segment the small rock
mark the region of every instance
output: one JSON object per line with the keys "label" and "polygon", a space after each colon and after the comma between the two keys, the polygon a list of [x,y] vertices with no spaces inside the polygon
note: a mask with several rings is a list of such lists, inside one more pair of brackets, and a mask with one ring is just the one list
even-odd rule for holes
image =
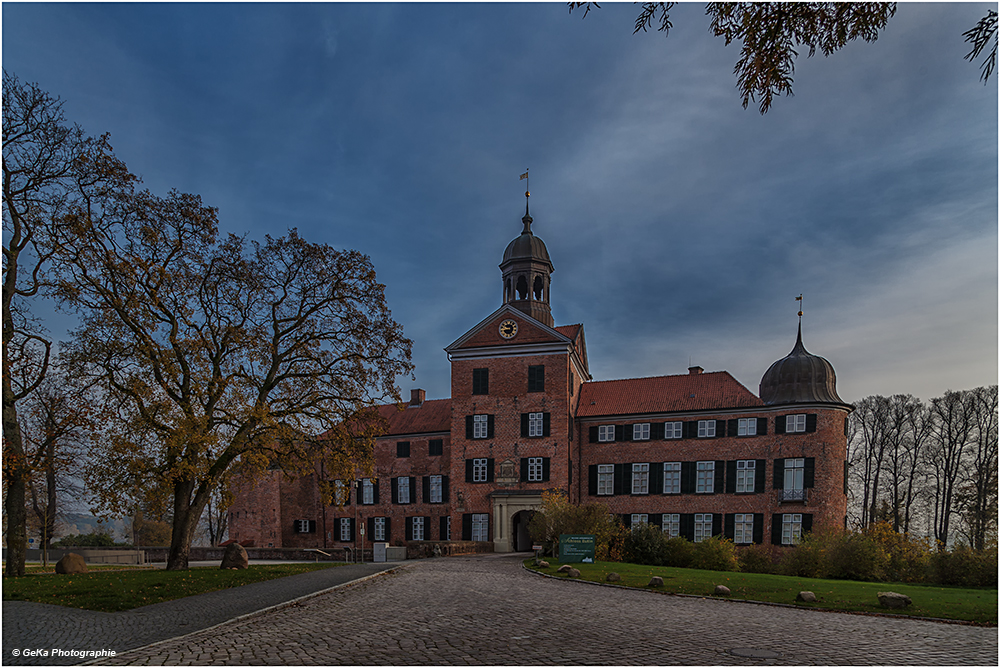
{"label": "small rock", "polygon": [[904,608],[913,603],[909,596],[893,592],[879,592],[877,595],[880,605],[883,607],[895,609]]}
{"label": "small rock", "polygon": [[611,582],[621,582],[621,575],[615,572],[611,572],[606,575],[606,581]]}
{"label": "small rock", "polygon": [[568,565],[569,564],[564,564],[558,568],[556,572],[561,573],[565,573],[572,569],[572,566]]}
{"label": "small rock", "polygon": [[664,583],[662,577],[658,576],[653,576],[649,582],[647,586],[654,587],[662,587]]}
{"label": "small rock", "polygon": [[578,569],[572,568],[567,572],[567,577],[572,578],[579,578],[580,576],[580,572]]}
{"label": "small rock", "polygon": [[714,595],[723,596],[728,596],[731,594],[731,590],[727,587],[723,585],[717,585],[714,590]]}
{"label": "small rock", "polygon": [[226,546],[220,567],[220,569],[246,569],[248,566],[248,556],[246,551],[239,543],[231,543]]}
{"label": "small rock", "polygon": [[814,593],[810,591],[800,591],[796,597],[796,601],[803,602],[808,602],[810,603],[818,601]]}
{"label": "small rock", "polygon": [[542,560],[538,561],[537,566],[539,568],[549,568],[550,564],[547,561]]}
{"label": "small rock", "polygon": [[55,570],[57,574],[71,574],[88,573],[89,571],[84,559],[81,555],[74,553],[68,553],[60,559],[55,566]]}

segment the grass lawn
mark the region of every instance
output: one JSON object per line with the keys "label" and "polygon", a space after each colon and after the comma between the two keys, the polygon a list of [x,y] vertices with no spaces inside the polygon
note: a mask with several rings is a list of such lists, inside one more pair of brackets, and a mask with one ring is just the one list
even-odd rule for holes
{"label": "grass lawn", "polygon": [[[581,579],[604,583],[608,572],[617,572],[623,580],[616,584],[645,589],[652,575],[658,575],[664,579],[663,592],[702,596],[712,599],[715,585],[724,585],[732,591],[730,598],[796,605],[800,607],[958,620],[987,625],[997,625],[998,593],[997,589],[977,589],[892,583],[878,583],[791,577],[765,574],[708,571],[607,562],[599,562],[592,564],[571,564],[581,572]],[[890,610],[879,605],[876,593],[881,591],[893,591],[909,596],[914,603],[903,610]],[[542,570],[532,566],[533,558],[524,562],[528,568],[560,577],[565,575],[554,573],[561,563],[554,559],[548,560],[550,567]],[[799,591],[812,591],[817,597],[817,603],[796,603],[795,598]]]}
{"label": "grass lawn", "polygon": [[116,612],[199,594],[342,565],[334,563],[292,563],[276,565],[252,565],[246,570],[221,570],[217,568],[198,568],[181,571],[168,571],[157,569],[146,569],[102,571],[71,575],[59,575],[47,573],[29,574],[21,578],[3,577],[3,600],[38,602],[108,612]]}

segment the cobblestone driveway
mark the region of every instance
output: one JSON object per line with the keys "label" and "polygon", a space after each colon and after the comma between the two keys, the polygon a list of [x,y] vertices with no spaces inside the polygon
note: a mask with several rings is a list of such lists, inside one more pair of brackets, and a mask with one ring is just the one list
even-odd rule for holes
{"label": "cobblestone driveway", "polygon": [[[297,605],[121,654],[112,661],[117,665],[405,665],[422,664],[553,665],[787,664],[800,665],[998,665],[998,629],[888,618],[800,610],[723,601],[685,598],[542,578],[521,569],[519,557],[498,556],[413,561],[394,573],[307,600]],[[781,655],[767,659],[733,655],[732,649],[749,655],[763,649]]]}

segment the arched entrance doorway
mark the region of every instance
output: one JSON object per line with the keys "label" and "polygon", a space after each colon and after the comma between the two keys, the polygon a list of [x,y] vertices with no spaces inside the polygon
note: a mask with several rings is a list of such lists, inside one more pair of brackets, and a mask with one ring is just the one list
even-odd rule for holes
{"label": "arched entrance doorway", "polygon": [[524,552],[531,551],[532,541],[528,528],[529,523],[534,511],[526,510],[522,510],[515,514],[512,519],[511,525],[512,551],[517,552]]}

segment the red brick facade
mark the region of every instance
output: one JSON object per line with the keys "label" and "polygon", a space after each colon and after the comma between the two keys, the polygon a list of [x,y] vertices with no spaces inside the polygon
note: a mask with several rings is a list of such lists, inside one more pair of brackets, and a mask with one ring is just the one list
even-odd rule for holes
{"label": "red brick facade", "polygon": [[[255,489],[240,491],[231,509],[230,538],[253,541],[259,547],[371,547],[375,530],[389,529],[377,538],[393,545],[452,539],[491,541],[499,551],[531,549],[525,526],[544,490],[565,489],[573,503],[601,502],[628,524],[633,515],[693,540],[719,533],[743,543],[783,544],[813,527],[845,523],[846,417],[852,408],[837,398],[832,365],[806,352],[799,339],[792,354],[771,366],[761,386],[761,396],[781,394],[781,402],[767,403],[725,372],[704,373],[697,366],[682,375],[595,382],[590,377],[582,325],[551,327],[527,314],[540,311],[522,308],[505,287],[507,303],[445,349],[452,363],[451,399],[428,400],[416,389],[407,408],[381,407],[390,428],[376,443],[376,476],[368,498],[360,481],[344,505],[321,504],[318,481],[323,473],[291,481],[271,472]],[[521,257],[505,255],[505,279],[520,270]],[[539,272],[538,256],[540,240],[520,245],[534,254],[530,270]],[[817,369],[826,394],[816,395],[810,369]],[[547,314],[548,275],[543,272],[545,290],[536,294]],[[531,235],[528,216],[522,238]]]}

